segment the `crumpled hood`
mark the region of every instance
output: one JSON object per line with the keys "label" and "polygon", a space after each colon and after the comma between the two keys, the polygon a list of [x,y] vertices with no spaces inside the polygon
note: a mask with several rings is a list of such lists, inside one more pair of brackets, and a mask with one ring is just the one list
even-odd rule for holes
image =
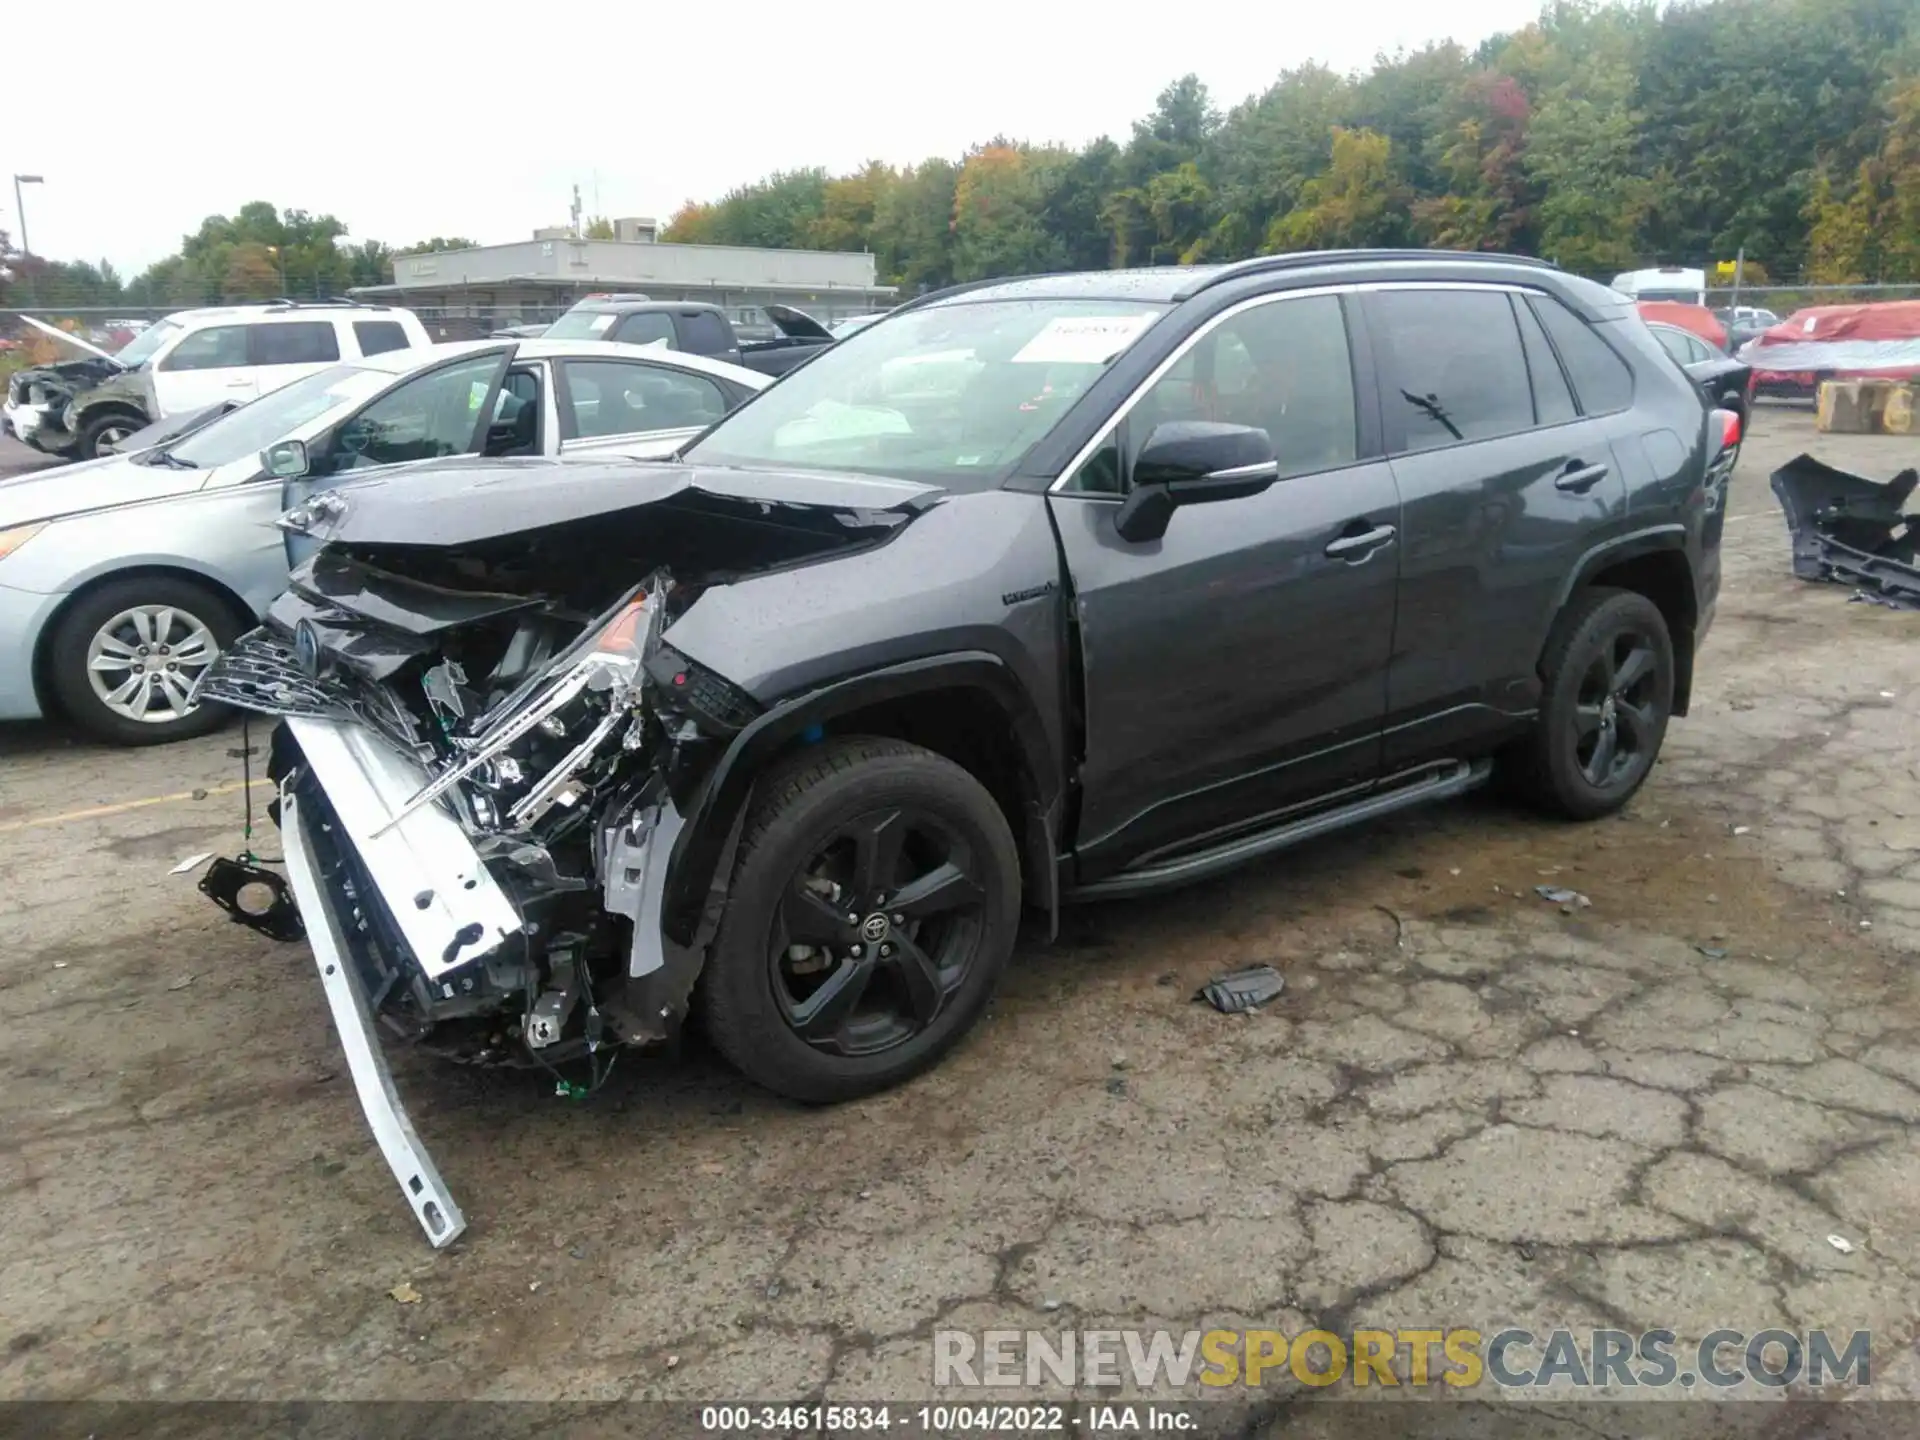
{"label": "crumpled hood", "polygon": [[129,457],[111,456],[0,480],[0,529],[119,505],[150,501],[199,490],[208,479],[209,471],[137,464]]}
{"label": "crumpled hood", "polygon": [[37,385],[60,395],[73,395],[92,388],[113,377],[125,373],[125,367],[106,357],[88,356],[84,358],[31,367],[18,372],[16,376],[23,389]]}
{"label": "crumpled hood", "polygon": [[528,531],[618,514],[690,495],[702,495],[775,507],[785,504],[854,512],[895,510],[916,514],[944,494],[939,487],[855,474],[677,465],[639,459],[583,456],[559,459],[477,460],[461,457],[401,467],[318,494],[283,517],[281,524],[332,544],[460,547]]}

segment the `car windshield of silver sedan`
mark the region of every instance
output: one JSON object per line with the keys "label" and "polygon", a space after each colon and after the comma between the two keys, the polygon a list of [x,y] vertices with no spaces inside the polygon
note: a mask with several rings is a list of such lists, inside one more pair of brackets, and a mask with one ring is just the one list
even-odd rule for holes
{"label": "car windshield of silver sedan", "polygon": [[312,374],[271,392],[210,423],[162,452],[173,466],[211,469],[254,456],[273,443],[290,437],[292,432],[333,410],[370,399],[397,378],[389,371],[342,365]]}
{"label": "car windshield of silver sedan", "polygon": [[718,425],[686,452],[685,459],[709,463],[858,471],[972,489],[989,485],[1055,426],[1077,398],[1164,313],[1165,305],[1115,301],[1041,299],[947,304],[888,317],[832,346]]}

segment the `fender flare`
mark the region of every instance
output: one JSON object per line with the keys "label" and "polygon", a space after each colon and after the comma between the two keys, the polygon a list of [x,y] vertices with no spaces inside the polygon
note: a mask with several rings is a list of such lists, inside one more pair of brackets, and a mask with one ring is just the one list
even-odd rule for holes
{"label": "fender flare", "polygon": [[1670,552],[1679,555],[1688,572],[1687,589],[1695,612],[1695,630],[1684,637],[1675,635],[1674,715],[1686,715],[1690,706],[1699,618],[1698,579],[1687,551],[1687,526],[1672,521],[1613,538],[1587,550],[1572,569],[1557,598],[1547,634],[1541,639],[1541,653],[1552,638],[1552,627],[1575,592],[1591,582],[1594,576],[1613,565],[1650,555]]}
{"label": "fender flare", "polygon": [[1010,722],[1030,790],[1022,799],[1027,815],[1009,818],[1026,828],[1029,845],[1045,844],[1033,861],[1048,890],[1041,898],[1051,914],[1057,911],[1056,836],[1064,784],[1060,764],[1030,695],[1005,660],[987,651],[963,651],[918,659],[855,675],[783,701],[742,729],[730,742],[688,807],[687,820],[670,856],[661,926],[669,939],[687,947],[703,943],[702,921],[716,874],[745,815],[754,785],[765,765],[809,729],[870,705],[932,691],[962,688],[984,692]]}
{"label": "fender flare", "polygon": [[1553,613],[1556,618],[1576,591],[1588,584],[1596,573],[1618,563],[1665,551],[1676,551],[1685,559],[1687,529],[1683,523],[1670,522],[1614,537],[1587,550],[1569,572],[1556,598]]}

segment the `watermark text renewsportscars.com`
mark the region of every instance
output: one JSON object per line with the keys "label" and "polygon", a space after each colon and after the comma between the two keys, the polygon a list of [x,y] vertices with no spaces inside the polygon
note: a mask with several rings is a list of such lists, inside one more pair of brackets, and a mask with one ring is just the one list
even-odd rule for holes
{"label": "watermark text renewsportscars.com", "polygon": [[1697,1342],[1682,1341],[1673,1330],[1557,1330],[1538,1334],[1522,1329],[1357,1329],[1341,1334],[1315,1328],[1291,1335],[1279,1330],[935,1330],[932,1380],[936,1387],[975,1388],[1130,1386],[1143,1393],[1201,1387],[1252,1387],[1293,1381],[1305,1385],[1497,1387],[1507,1389],[1778,1389],[1793,1385],[1866,1387],[1872,1383],[1870,1331],[1715,1330]]}

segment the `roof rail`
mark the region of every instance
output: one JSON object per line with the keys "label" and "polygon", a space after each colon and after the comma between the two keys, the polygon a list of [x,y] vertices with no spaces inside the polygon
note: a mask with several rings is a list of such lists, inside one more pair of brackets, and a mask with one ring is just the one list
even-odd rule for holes
{"label": "roof rail", "polygon": [[372,305],[347,297],[325,297],[309,300],[303,300],[286,297],[280,297],[263,303],[267,310],[280,311],[310,308],[327,308],[385,309],[389,307]]}
{"label": "roof rail", "polygon": [[1187,298],[1204,290],[1247,275],[1308,268],[1344,262],[1397,262],[1440,261],[1514,265],[1541,269],[1558,270],[1551,262],[1533,257],[1489,252],[1424,249],[1348,249],[1298,252],[1255,257],[1226,264],[1200,278],[1191,287],[1181,291],[1178,298]]}

